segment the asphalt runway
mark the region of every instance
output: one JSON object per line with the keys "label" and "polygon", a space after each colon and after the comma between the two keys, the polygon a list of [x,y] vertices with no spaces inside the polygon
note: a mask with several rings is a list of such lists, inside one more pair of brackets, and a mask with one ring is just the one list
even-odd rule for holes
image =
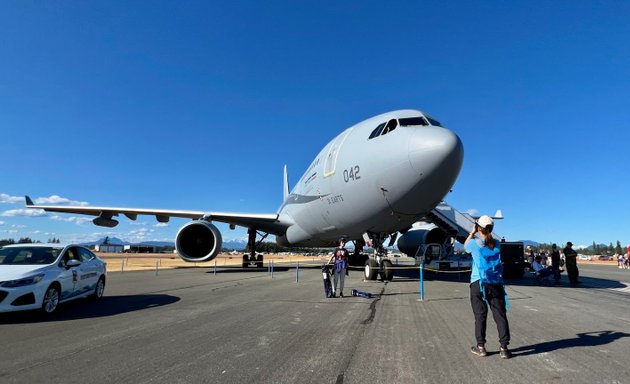
{"label": "asphalt runway", "polygon": [[363,282],[361,271],[352,271],[346,281],[346,294],[353,288],[374,293],[373,300],[356,297],[325,299],[319,269],[302,269],[298,284],[295,280],[295,269],[276,269],[273,280],[266,271],[229,270],[214,274],[212,268],[191,268],[145,272],[110,273],[104,299],[99,302],[80,301],[61,306],[59,314],[49,319],[39,319],[31,313],[12,314],[0,316],[0,383],[12,383],[398,383],[630,383],[630,270],[620,270],[613,266],[581,265],[581,286],[539,286],[530,278],[511,280],[508,289],[511,306],[509,316],[514,357],[508,361],[499,359],[496,326],[488,319],[488,356],[480,359],[469,351],[474,342],[474,324],[468,296],[468,284],[454,275],[434,277],[425,282],[425,301],[419,302],[419,280],[396,277],[392,283]]}

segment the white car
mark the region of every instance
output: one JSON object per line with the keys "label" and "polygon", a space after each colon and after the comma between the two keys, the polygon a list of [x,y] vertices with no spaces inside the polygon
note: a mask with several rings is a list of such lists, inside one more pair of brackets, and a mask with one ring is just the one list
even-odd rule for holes
{"label": "white car", "polygon": [[0,247],[0,313],[13,311],[39,309],[46,314],[54,313],[60,303],[83,297],[91,297],[98,299],[103,297],[106,279],[106,263],[84,247],[76,245],[42,244],[18,244]]}

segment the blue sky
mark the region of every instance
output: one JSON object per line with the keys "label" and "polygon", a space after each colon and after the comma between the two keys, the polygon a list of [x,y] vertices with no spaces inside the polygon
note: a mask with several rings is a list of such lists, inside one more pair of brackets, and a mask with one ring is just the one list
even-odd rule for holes
{"label": "blue sky", "polygon": [[[267,213],[276,211],[282,199],[282,166],[288,163],[290,180],[296,181],[320,149],[341,130],[371,116],[395,109],[412,108],[428,112],[460,135],[465,147],[464,167],[447,201],[460,210],[486,214],[501,208],[506,218],[495,229],[508,239],[579,244],[629,242],[630,138],[630,3],[621,1],[407,2],[357,1],[343,2],[223,2],[127,1],[37,2],[16,0],[0,2],[0,129],[3,139],[0,173],[0,238],[27,236],[41,241],[56,236],[67,242],[89,240],[108,235],[130,240],[171,240],[184,221],[176,220],[158,227],[153,217],[142,217],[135,223],[124,218],[114,230],[93,226],[88,219],[70,215],[24,216],[22,196],[28,194],[42,203],[53,202],[172,209],[185,209]],[[244,231],[222,228],[225,239],[243,238]]]}

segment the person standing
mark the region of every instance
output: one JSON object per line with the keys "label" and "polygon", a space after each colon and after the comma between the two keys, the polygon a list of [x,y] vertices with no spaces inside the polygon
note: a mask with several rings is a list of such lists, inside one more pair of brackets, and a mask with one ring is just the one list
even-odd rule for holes
{"label": "person standing", "polygon": [[[509,325],[507,317],[507,307],[505,290],[500,273],[503,267],[500,261],[500,243],[493,238],[492,233],[494,222],[489,216],[485,215],[479,218],[465,242],[465,248],[472,256],[472,268],[470,288],[470,300],[475,319],[475,331],[476,345],[471,348],[472,353],[479,356],[486,356],[487,352],[485,348],[486,338],[486,327],[488,307],[490,307],[498,330],[500,346],[500,358],[509,359],[512,355],[508,348],[510,337]],[[499,283],[487,283],[482,280],[488,280],[493,271],[498,272]],[[496,267],[491,270],[483,268],[493,263]]]}
{"label": "person standing", "polygon": [[345,276],[347,273],[347,262],[349,253],[345,246],[346,242],[346,238],[342,237],[339,242],[339,247],[335,249],[331,258],[330,262],[334,260],[333,285],[333,298],[338,292],[340,297],[344,297],[343,292]]}
{"label": "person standing", "polygon": [[551,259],[551,263],[555,284],[559,284],[561,279],[560,272],[560,253],[558,249],[557,250],[557,246],[554,242],[554,244],[552,244],[552,248],[550,254]]}
{"label": "person standing", "polygon": [[580,283],[578,280],[579,275],[579,271],[577,265],[577,252],[572,249],[572,242],[568,241],[563,251],[565,258],[566,269],[570,284],[576,284]]}

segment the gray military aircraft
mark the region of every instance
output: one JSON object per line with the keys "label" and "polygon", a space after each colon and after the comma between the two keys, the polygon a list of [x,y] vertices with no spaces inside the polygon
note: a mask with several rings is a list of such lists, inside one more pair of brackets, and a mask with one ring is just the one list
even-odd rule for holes
{"label": "gray military aircraft", "polygon": [[360,256],[360,251],[367,241],[380,253],[384,252],[383,242],[389,237],[392,244],[398,233],[404,233],[418,220],[427,219],[426,215],[439,204],[452,187],[461,169],[464,154],[462,142],[455,133],[443,127],[437,120],[418,110],[397,110],[370,118],[344,130],[323,148],[290,192],[286,165],[284,169],[284,200],[277,212],[272,214],[258,214],[112,207],[37,205],[26,195],[26,207],[55,212],[94,215],[94,225],[113,227],[119,223],[113,218],[121,214],[134,221],[138,215],[154,215],[159,222],[166,222],[172,217],[193,219],[178,231],[175,241],[177,251],[182,259],[189,262],[201,262],[213,260],[222,248],[222,235],[212,221],[227,223],[233,229],[237,226],[248,227],[250,255],[243,255],[243,267],[252,262],[262,267],[263,257],[256,252],[257,245],[270,234],[275,235],[277,243],[284,246],[317,247],[335,246],[342,235],[355,242],[355,257]]}

